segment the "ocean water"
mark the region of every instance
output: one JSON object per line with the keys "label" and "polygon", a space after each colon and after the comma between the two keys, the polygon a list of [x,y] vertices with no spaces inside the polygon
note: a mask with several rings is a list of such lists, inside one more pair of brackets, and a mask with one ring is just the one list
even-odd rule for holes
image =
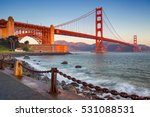
{"label": "ocean water", "polygon": [[[97,54],[89,52],[79,52],[67,55],[63,55],[41,56],[30,56],[30,59],[23,59],[23,57],[17,57],[17,59],[23,60],[27,62],[38,70],[48,70],[52,68],[50,67],[55,67],[59,69],[61,71],[76,78],[89,83],[103,87],[109,88],[110,89],[114,89],[118,91],[122,91],[126,92],[130,94],[137,94],[143,96],[150,96],[150,53],[111,53]],[[63,80],[67,81],[65,82],[70,82],[70,81],[58,75],[58,80],[62,81]],[[68,61],[67,65],[60,64],[64,61]],[[81,68],[75,68],[76,65],[80,65],[83,67]],[[50,77],[50,74],[47,74],[48,77]]]}

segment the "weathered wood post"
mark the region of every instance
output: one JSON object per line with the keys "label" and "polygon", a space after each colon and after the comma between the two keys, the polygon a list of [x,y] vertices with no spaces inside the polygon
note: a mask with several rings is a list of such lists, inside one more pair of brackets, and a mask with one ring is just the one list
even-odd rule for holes
{"label": "weathered wood post", "polygon": [[57,68],[51,68],[51,81],[50,92],[48,93],[54,94],[58,94],[59,93],[57,87]]}
{"label": "weathered wood post", "polygon": [[4,70],[3,58],[2,60],[1,58],[0,63],[0,69],[3,70]]}
{"label": "weathered wood post", "polygon": [[18,79],[22,79],[23,74],[22,65],[21,66],[22,62],[23,61],[16,61],[14,70],[14,74]]}
{"label": "weathered wood post", "polygon": [[4,59],[4,55],[1,55],[0,58],[1,56],[0,61],[0,69],[3,70],[4,70],[4,63],[3,65]]}

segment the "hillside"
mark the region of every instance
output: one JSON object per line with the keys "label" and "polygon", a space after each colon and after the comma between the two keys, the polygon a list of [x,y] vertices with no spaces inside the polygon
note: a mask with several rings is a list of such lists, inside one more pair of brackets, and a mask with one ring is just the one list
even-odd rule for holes
{"label": "hillside", "polygon": [[[67,45],[69,46],[69,50],[72,51],[94,51],[95,49],[95,44],[91,44],[91,45],[81,42],[76,42],[78,43],[64,41],[60,40],[61,41],[55,41],[55,44],[60,44]],[[130,52],[132,51],[132,47],[130,46],[118,44],[108,42],[104,42],[104,46],[106,51],[115,52]],[[146,52],[150,52],[150,47],[145,45],[139,45],[139,46],[141,49],[141,51]]]}

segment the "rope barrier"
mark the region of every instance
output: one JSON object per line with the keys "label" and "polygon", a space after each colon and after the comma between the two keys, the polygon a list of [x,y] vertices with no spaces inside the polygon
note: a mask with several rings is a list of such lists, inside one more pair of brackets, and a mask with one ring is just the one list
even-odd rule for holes
{"label": "rope barrier", "polygon": [[31,69],[22,64],[20,64],[23,68],[31,72],[38,73],[48,73],[52,71],[50,70],[40,71]]}
{"label": "rope barrier", "polygon": [[133,100],[150,100],[150,97],[145,97],[139,96],[135,94],[130,94],[132,95],[125,93],[127,92],[119,92],[115,90],[111,90],[106,88],[104,88],[97,86],[92,85],[94,84],[83,82],[80,80],[78,80],[75,78],[61,72],[62,71],[57,70],[57,73],[66,78],[75,82],[79,84],[81,84],[85,87],[88,87],[92,89],[95,89],[97,92],[110,93],[113,95],[117,95],[116,96],[118,95],[124,98],[131,98]]}
{"label": "rope barrier", "polygon": [[[71,80],[75,82],[84,86],[84,87],[88,87],[95,90],[98,94],[100,92],[105,93],[109,93],[115,96],[119,95],[120,96],[124,98],[131,98],[133,100],[150,100],[150,97],[146,96],[147,97],[141,96],[139,96],[135,94],[129,94],[125,92],[119,92],[115,90],[111,90],[107,88],[103,88],[99,86],[94,86],[94,85],[90,83],[84,82],[75,78],[64,73],[58,70],[56,69],[58,68],[53,68],[50,70],[41,71],[30,69],[32,68],[29,68],[22,64],[18,64],[20,65],[25,69],[31,72],[38,73],[47,73],[51,72],[53,75],[51,76],[55,76],[55,78],[57,73],[65,78],[68,78],[66,79]],[[2,64],[3,62],[10,65],[14,65],[16,63],[10,62],[8,62],[4,61],[4,60],[6,56],[5,57],[3,56],[1,60],[0,58],[0,60]],[[53,84],[53,88],[56,94],[58,92],[54,85]],[[54,80],[55,82],[57,81],[55,80]]]}

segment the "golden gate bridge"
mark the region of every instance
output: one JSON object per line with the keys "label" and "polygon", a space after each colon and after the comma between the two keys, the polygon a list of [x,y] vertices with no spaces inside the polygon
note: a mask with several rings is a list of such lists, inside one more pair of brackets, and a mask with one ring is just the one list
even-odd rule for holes
{"label": "golden gate bridge", "polygon": [[[39,44],[48,45],[53,45],[54,43],[54,35],[62,35],[66,36],[79,37],[87,39],[91,39],[95,40],[96,45],[95,50],[98,54],[100,51],[100,53],[104,52],[104,48],[103,43],[104,41],[122,44],[130,46],[132,46],[134,52],[138,52],[139,50],[139,48],[137,44],[137,36],[135,35],[134,34],[133,43],[126,42],[122,39],[113,26],[110,21],[103,9],[104,8],[100,7],[93,10],[77,18],[72,20],[55,26],[51,25],[50,27],[32,24],[19,22],[13,21],[15,20],[11,17],[8,18],[8,21],[2,19],[1,21],[0,19],[0,27],[2,34],[1,32],[2,37],[7,37],[13,35],[17,36],[20,40],[21,39],[26,36],[29,36],[35,38],[38,42]],[[81,31],[75,31],[65,28],[68,26],[72,24],[76,24],[77,26],[77,22],[78,22],[89,17],[93,15],[94,13],[95,17],[94,15],[95,21],[94,20],[95,25],[95,29],[94,29],[90,32],[94,32],[96,34],[92,34],[84,33]],[[109,30],[114,36],[116,38],[108,38],[104,36],[104,23]],[[103,16],[105,15],[106,18],[108,22],[111,27],[111,29],[110,29]],[[85,27],[86,29],[90,28],[92,28],[87,25]]]}

